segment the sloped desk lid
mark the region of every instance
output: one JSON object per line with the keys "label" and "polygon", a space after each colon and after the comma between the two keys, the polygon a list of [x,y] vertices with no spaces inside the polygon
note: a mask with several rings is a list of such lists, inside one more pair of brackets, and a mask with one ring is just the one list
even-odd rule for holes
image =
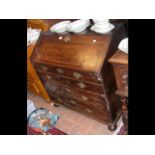
{"label": "sloped desk lid", "polygon": [[51,32],[45,32],[41,34],[32,56],[31,59],[34,62],[48,64],[69,68],[72,68],[80,70],[95,72],[99,72],[101,69],[106,57],[112,37],[115,31],[119,29],[120,25],[116,26],[114,30],[109,33],[104,35],[95,33],[90,31],[88,31],[82,34],[75,34],[69,33],[65,35],[52,34]]}

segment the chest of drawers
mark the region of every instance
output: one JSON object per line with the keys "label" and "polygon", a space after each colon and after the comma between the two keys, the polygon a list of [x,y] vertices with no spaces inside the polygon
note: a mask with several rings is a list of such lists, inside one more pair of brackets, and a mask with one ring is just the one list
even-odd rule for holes
{"label": "chest of drawers", "polygon": [[122,120],[124,124],[126,133],[127,135],[128,129],[128,110],[127,106],[128,98],[128,55],[119,50],[117,50],[115,54],[109,59],[109,61],[113,66],[114,71],[115,73],[115,77],[117,85],[117,87],[116,94],[117,94],[121,97],[122,107]]}
{"label": "chest of drawers", "polygon": [[116,126],[116,121],[118,118],[120,110],[120,105],[119,98],[115,95],[116,85],[114,75],[111,66],[107,61],[107,60],[113,53],[117,48],[118,44],[123,37],[124,39],[124,28],[118,24],[113,31],[105,35],[102,35],[87,31],[81,34],[74,34],[70,33],[63,35],[58,35],[47,32],[42,33],[37,44],[33,54],[31,58],[33,65],[51,98],[57,103],[62,104],[68,107],[78,111],[102,122],[108,124],[111,130],[114,130]]}

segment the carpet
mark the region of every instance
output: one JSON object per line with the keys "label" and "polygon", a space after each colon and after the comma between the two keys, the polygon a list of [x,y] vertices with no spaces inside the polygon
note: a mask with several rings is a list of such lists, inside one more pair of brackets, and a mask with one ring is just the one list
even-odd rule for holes
{"label": "carpet", "polygon": [[127,131],[125,129],[124,124],[120,129],[118,133],[116,134],[119,135],[127,135]]}
{"label": "carpet", "polygon": [[38,132],[33,130],[34,129],[28,126],[27,127],[27,135],[66,135],[68,134],[54,127],[52,129],[45,133]]}
{"label": "carpet", "polygon": [[122,121],[122,117],[121,117],[118,122],[117,124],[118,126],[116,130],[114,131],[113,135],[128,135],[128,133],[125,129],[124,125]]}

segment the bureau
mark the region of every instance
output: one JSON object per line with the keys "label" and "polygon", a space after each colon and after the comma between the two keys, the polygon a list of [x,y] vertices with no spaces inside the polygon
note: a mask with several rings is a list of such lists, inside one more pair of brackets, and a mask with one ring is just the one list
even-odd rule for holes
{"label": "bureau", "polygon": [[116,84],[113,71],[111,66],[108,60],[117,48],[118,45],[121,39],[124,38],[124,29],[121,24],[117,24],[114,30],[107,34],[103,35],[92,32],[88,30],[80,34],[74,34],[70,33],[62,35],[54,34],[50,32],[43,32],[40,36],[33,54],[31,60],[36,71],[39,77],[43,83],[51,99],[55,101],[55,103],[60,104],[84,114],[108,125],[110,130],[116,130],[116,123],[120,115],[120,101],[118,97],[115,93],[116,88]]}

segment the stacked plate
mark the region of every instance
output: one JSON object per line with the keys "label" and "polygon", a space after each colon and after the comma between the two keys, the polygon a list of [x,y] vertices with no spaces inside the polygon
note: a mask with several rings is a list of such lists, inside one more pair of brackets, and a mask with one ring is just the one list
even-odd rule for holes
{"label": "stacked plate", "polygon": [[126,38],[122,40],[121,41],[118,46],[119,49],[125,53],[128,54],[128,38]]}
{"label": "stacked plate", "polygon": [[35,29],[27,28],[27,46],[28,46],[32,43],[38,40],[39,36],[40,36],[41,30],[39,29]]}
{"label": "stacked plate", "polygon": [[[82,20],[77,20],[73,22],[69,21],[65,21],[58,23],[54,25],[50,28],[50,31],[55,33],[62,34],[68,32],[79,33],[83,32],[88,28],[86,27],[90,26],[90,20],[88,19],[80,19]],[[113,28],[114,30],[114,25],[110,23],[109,24],[109,19],[93,19],[94,23],[95,23],[91,28],[92,31],[103,34],[106,33],[110,32]]]}
{"label": "stacked plate", "polygon": [[86,31],[86,29],[90,24],[90,20],[88,19],[84,20],[79,20],[75,21],[68,25],[68,31],[76,33],[80,33],[84,31],[85,29]]}
{"label": "stacked plate", "polygon": [[90,24],[90,20],[88,19],[84,20],[77,20],[73,22],[69,21],[64,21],[56,24],[51,27],[50,30],[52,32],[59,33],[59,34],[67,32],[67,31],[75,33],[80,33],[84,31]]}
{"label": "stacked plate", "polygon": [[108,33],[112,30],[113,30],[115,26],[113,24],[109,23],[109,19],[93,19],[94,23],[95,23],[91,28],[91,30],[97,33],[103,34]]}
{"label": "stacked plate", "polygon": [[60,33],[65,33],[68,29],[68,25],[72,22],[70,21],[64,21],[59,23],[58,23],[52,26],[50,29],[51,32],[59,33],[62,34]]}

